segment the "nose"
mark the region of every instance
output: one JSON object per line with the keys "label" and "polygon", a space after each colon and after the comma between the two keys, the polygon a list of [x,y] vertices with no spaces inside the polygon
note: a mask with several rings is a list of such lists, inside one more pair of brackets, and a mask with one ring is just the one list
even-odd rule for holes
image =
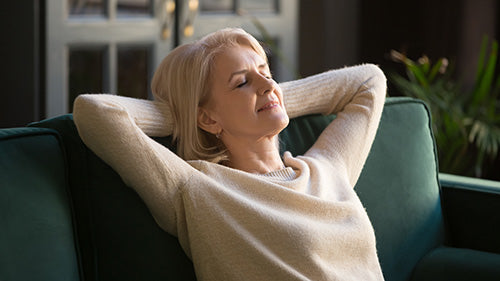
{"label": "nose", "polygon": [[275,84],[274,80],[263,75],[259,74],[258,81],[259,79],[259,87],[257,91],[257,92],[259,95],[263,95],[268,94],[274,91],[275,85]]}

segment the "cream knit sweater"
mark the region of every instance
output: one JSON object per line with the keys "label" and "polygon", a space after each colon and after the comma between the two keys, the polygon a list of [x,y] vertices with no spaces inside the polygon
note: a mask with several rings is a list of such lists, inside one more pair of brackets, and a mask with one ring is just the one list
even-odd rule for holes
{"label": "cream knit sweater", "polygon": [[382,280],[382,272],[377,258],[374,232],[367,215],[353,188],[359,176],[375,135],[383,107],[386,90],[385,76],[377,66],[367,64],[330,71],[306,78],[281,84],[288,114],[291,118],[312,113],[337,114],[337,118],[329,125],[305,155],[294,157],[289,153],[284,154],[285,169],[267,174],[253,174],[205,161],[185,161],[147,136],[162,136],[170,134],[173,126],[168,107],[161,103],[109,95],[81,95],[75,101],[74,118],[81,137],[88,147],[118,172],[126,184],[134,188],[145,202],[159,225],[166,231],[176,236],[187,255],[192,259],[198,280]]}

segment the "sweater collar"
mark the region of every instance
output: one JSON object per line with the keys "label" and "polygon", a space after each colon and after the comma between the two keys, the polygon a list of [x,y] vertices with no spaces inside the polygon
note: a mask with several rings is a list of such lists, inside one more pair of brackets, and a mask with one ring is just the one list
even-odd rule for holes
{"label": "sweater collar", "polygon": [[287,167],[282,169],[270,172],[265,174],[260,174],[263,176],[270,178],[281,180],[288,181],[292,180],[296,178],[296,173],[291,167]]}

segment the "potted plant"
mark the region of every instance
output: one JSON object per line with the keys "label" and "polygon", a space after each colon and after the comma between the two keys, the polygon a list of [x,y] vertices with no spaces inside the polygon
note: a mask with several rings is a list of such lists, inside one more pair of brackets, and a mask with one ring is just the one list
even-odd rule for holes
{"label": "potted plant", "polygon": [[391,58],[395,61],[405,64],[406,76],[395,73],[389,73],[389,78],[402,94],[421,99],[427,103],[430,109],[433,121],[433,130],[437,146],[440,164],[440,171],[468,176],[485,177],[485,171],[499,155],[500,139],[500,114],[498,100],[498,96],[500,89],[500,80],[496,73],[498,44],[495,40],[490,44],[486,36],[481,44],[474,86],[471,90],[463,90],[459,82],[453,79],[451,69],[446,58],[442,58],[433,63],[424,55],[415,62],[400,52],[391,51]]}

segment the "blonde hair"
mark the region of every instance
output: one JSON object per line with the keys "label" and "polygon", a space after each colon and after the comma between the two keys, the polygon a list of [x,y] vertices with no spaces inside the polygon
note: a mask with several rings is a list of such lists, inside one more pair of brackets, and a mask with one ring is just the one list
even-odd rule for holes
{"label": "blonde hair", "polygon": [[213,63],[216,56],[227,48],[239,45],[248,46],[267,61],[266,53],[258,41],[251,35],[239,28],[226,28],[210,34],[197,41],[177,47],[164,58],[154,74],[151,87],[155,99],[169,104],[171,109],[174,123],[173,134],[173,139],[177,144],[177,154],[185,160],[205,160],[218,163],[227,159],[227,150],[223,143],[213,135],[199,128],[197,121],[198,107],[203,105],[210,99],[211,80],[217,78],[213,76]]}

